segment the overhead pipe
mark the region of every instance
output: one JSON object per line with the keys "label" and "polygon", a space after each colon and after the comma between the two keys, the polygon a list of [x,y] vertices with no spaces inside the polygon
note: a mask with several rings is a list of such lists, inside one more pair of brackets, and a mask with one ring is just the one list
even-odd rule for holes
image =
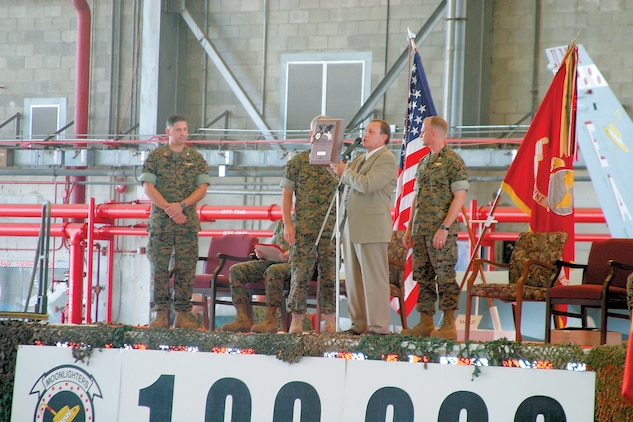
{"label": "overhead pipe", "polygon": [[[487,231],[485,237],[483,244],[485,244],[488,246],[492,245],[495,241],[506,241],[510,240],[515,241],[518,237],[519,233],[515,232],[505,232]],[[601,240],[610,239],[612,235],[608,234],[586,233],[588,234],[575,234],[575,242],[592,242],[597,240]]]}
{"label": "overhead pipe", "polygon": [[[281,219],[282,215],[280,206],[275,204],[264,206],[214,206],[205,204],[197,207],[197,212],[201,222],[211,222],[217,220],[264,220],[277,221]],[[118,218],[137,219],[148,219],[151,207],[149,203],[140,203],[136,202],[132,203],[121,204],[107,203],[96,206],[96,218],[99,220],[113,220]],[[2,207],[0,204],[0,216],[2,216]]]}
{"label": "overhead pipe", "polygon": [[[70,253],[69,294],[69,322],[77,324],[82,323],[84,289],[87,302],[91,300],[89,288],[84,288],[84,256],[87,244],[93,244],[95,239],[109,241],[106,320],[111,323],[112,313],[112,300],[114,253],[112,239],[116,236],[147,236],[145,223],[133,226],[96,225],[105,221],[113,222],[117,219],[126,219],[131,218],[146,219],[149,214],[149,204],[132,203],[128,204],[116,204],[108,203],[95,206],[93,201],[90,206],[78,204],[58,204],[51,206],[51,218],[88,218],[89,224],[51,224],[50,236],[69,239]],[[198,213],[203,221],[228,220],[279,220],[282,216],[278,205],[229,207],[203,205],[198,208]],[[0,217],[41,217],[42,209],[39,204],[0,204]],[[41,227],[39,223],[0,223],[0,236],[39,236]],[[528,216],[517,208],[497,207],[494,216],[496,223],[528,223]],[[606,223],[601,208],[582,208],[575,210],[576,223]],[[260,237],[270,237],[273,230],[202,230],[198,236],[218,236],[230,233],[247,233]],[[488,218],[490,207],[477,207],[476,201],[471,201],[470,212],[470,224],[474,227]],[[516,239],[517,233],[506,233],[491,231],[484,236],[487,247],[497,241]],[[575,234],[575,242],[587,242],[609,238],[609,234]],[[465,233],[460,233],[459,240],[469,240]],[[91,318],[86,315],[86,323]]]}
{"label": "overhead pipe", "polygon": [[[495,220],[500,223],[524,223],[529,222],[529,219],[525,213],[518,208],[510,207],[497,207],[494,213]],[[607,223],[601,208],[576,208],[574,211],[574,218],[576,223]],[[477,208],[475,215],[470,217],[474,220],[484,220],[487,218],[490,211],[490,207],[486,206]]]}
{"label": "overhead pipe", "polygon": [[457,0],[448,0],[448,8],[446,21],[445,60],[445,65],[444,74],[445,78],[444,97],[444,108],[443,115],[450,128],[454,127],[453,119],[451,114],[453,109],[452,103],[453,97],[453,91],[455,51],[455,32],[456,4]]}
{"label": "overhead pipe", "polygon": [[[145,227],[104,226],[103,226],[95,229],[96,234],[98,234],[97,239],[108,239],[117,236],[149,236],[145,228]],[[274,231],[275,230],[247,230],[215,229],[213,230],[201,230],[198,234],[199,237],[215,237],[230,234],[248,234],[257,237],[264,238],[271,237]],[[2,228],[0,225],[0,236],[2,233]]]}
{"label": "overhead pipe", "polygon": [[[72,0],[76,10],[78,19],[77,24],[76,70],[75,99],[75,136],[80,139],[87,139],[88,131],[89,101],[91,43],[91,12],[86,0]],[[75,176],[70,178],[73,186],[71,194],[70,203],[75,204],[81,204],[85,203],[85,187],[84,183],[87,179],[83,176]],[[77,144],[78,147],[85,147],[87,144]]]}
{"label": "overhead pipe", "polygon": [[[201,205],[197,207],[198,216],[202,222],[212,222],[218,220],[262,220],[277,221],[282,218],[280,205],[273,204],[268,206],[225,206]],[[150,203],[130,202],[132,203],[105,203],[94,206],[95,219],[97,223],[110,223],[117,219],[139,219],[144,220],[149,217]],[[0,217],[16,217],[41,218],[42,209],[40,204],[0,204]],[[88,218],[89,208],[87,204],[52,204],[51,209],[51,218]],[[526,214],[517,207],[497,207],[494,216],[501,223],[520,223],[528,221]],[[577,223],[605,223],[604,214],[600,208],[575,208],[575,219]],[[472,220],[485,220],[488,216],[490,206],[476,207]],[[8,223],[0,223],[1,228]]]}
{"label": "overhead pipe", "polygon": [[[94,227],[94,240],[105,241],[109,241],[115,236],[136,236],[143,237],[148,236],[145,225],[139,226],[107,226]],[[0,236],[15,237],[35,237],[39,236],[41,225],[38,223],[2,223],[0,226]],[[272,236],[273,230],[247,230],[215,229],[202,230],[198,233],[199,237],[214,237],[229,234],[248,234],[257,237],[268,237]],[[68,238],[67,224],[51,224],[51,237]]]}
{"label": "overhead pipe", "polygon": [[75,123],[76,137],[80,139],[85,138],[88,133],[89,86],[90,79],[91,29],[91,16],[90,9],[86,0],[72,0],[76,10],[78,19],[77,24],[76,68],[75,101]]}
{"label": "overhead pipe", "polygon": [[[37,223],[30,224],[24,223],[2,223],[0,226],[0,236],[13,237],[39,237],[41,229],[41,224]],[[66,228],[67,224],[51,224],[50,233],[50,237],[67,237]]]}
{"label": "overhead pipe", "polygon": [[[41,205],[33,204],[0,204],[0,217],[11,217],[34,218],[41,218]],[[51,218],[62,218],[66,219],[75,218],[87,218],[88,214],[88,208],[86,204],[51,204]]]}

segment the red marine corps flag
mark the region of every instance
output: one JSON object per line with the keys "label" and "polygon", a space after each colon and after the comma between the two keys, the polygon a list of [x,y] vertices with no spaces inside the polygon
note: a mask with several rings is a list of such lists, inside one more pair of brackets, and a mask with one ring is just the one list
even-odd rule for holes
{"label": "red marine corps flag", "polygon": [[573,186],[574,181],[573,162],[576,151],[576,88],[577,46],[571,43],[541,104],[538,108],[531,124],[501,185],[501,189],[510,195],[519,208],[530,217],[530,229],[535,232],[563,231],[569,233],[563,254],[563,260],[574,261],[574,221]]}
{"label": "red marine corps flag", "polygon": [[[424,118],[437,114],[435,109],[419,54],[415,46],[413,34],[409,33],[409,53],[413,52],[413,57],[410,61],[409,84],[409,89],[404,131],[396,191],[396,199],[393,230],[405,230],[410,216],[416,178],[416,174],[418,162],[429,153],[429,149],[423,145],[420,135]],[[404,274],[404,280],[405,315],[408,315],[417,303],[418,290],[415,282],[412,277],[412,263],[411,250],[409,249]],[[398,311],[398,301],[394,299],[391,306]]]}

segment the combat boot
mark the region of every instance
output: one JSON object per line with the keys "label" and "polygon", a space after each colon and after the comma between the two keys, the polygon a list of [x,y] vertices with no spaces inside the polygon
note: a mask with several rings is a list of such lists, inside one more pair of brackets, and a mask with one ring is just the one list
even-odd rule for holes
{"label": "combat boot", "polygon": [[400,334],[407,336],[424,337],[428,337],[435,328],[433,319],[432,315],[421,314],[420,321],[417,325],[409,329],[403,329]]}
{"label": "combat boot", "polygon": [[252,326],[251,329],[252,332],[261,333],[277,333],[277,321],[276,314],[278,308],[269,306],[267,309],[267,313],[265,319],[261,322]]}
{"label": "combat boot", "polygon": [[293,334],[302,333],[303,333],[303,324],[304,314],[292,313],[291,326],[290,324],[289,333]]}
{"label": "combat boot", "polygon": [[443,320],[441,327],[436,330],[432,331],[430,335],[433,337],[442,338],[449,340],[456,340],[457,338],[456,328],[455,321],[455,310],[445,310]]}
{"label": "combat boot", "polygon": [[169,312],[166,310],[159,310],[158,312],[157,310],[154,319],[150,322],[149,327],[150,328],[168,328],[170,327],[169,320]]}
{"label": "combat boot", "polygon": [[334,313],[330,313],[328,314],[324,314],[323,317],[324,321],[323,330],[321,331],[329,333],[336,332],[336,314]]}
{"label": "combat boot", "polygon": [[174,328],[198,329],[200,326],[198,319],[192,312],[188,311],[177,311],[174,321]]}
{"label": "combat boot", "polygon": [[237,312],[236,318],[233,322],[227,323],[221,326],[220,330],[226,331],[239,332],[249,332],[251,328],[251,322],[248,316],[247,305],[243,304],[238,304],[240,305],[235,305]]}

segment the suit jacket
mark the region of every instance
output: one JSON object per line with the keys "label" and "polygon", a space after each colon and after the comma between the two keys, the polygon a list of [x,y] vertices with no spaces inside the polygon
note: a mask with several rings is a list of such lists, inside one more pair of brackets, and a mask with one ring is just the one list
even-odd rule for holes
{"label": "suit jacket", "polygon": [[365,154],[360,155],[350,162],[348,171],[343,174],[342,183],[346,184],[344,199],[347,194],[346,222],[349,226],[349,240],[353,243],[375,243],[390,242],[392,234],[392,217],[390,211],[392,196],[397,181],[397,166],[394,154],[386,148],[382,148],[371,156],[362,166],[360,171],[356,171],[365,158]]}

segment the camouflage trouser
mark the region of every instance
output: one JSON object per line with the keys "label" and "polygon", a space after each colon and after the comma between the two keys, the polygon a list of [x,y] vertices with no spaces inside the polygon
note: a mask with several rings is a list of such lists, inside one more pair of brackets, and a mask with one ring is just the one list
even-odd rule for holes
{"label": "camouflage trouser", "polygon": [[282,263],[265,260],[254,260],[232,265],[229,271],[229,276],[232,298],[234,304],[249,304],[251,300],[245,288],[246,283],[251,282],[255,282],[264,278],[266,291],[267,305],[271,307],[280,307],[283,299],[283,290],[284,282],[290,279],[290,265],[284,262]]}
{"label": "camouflage trouser", "polygon": [[457,310],[459,300],[459,286],[456,281],[455,267],[457,260],[457,235],[448,235],[445,246],[440,249],[435,249],[432,244],[433,236],[418,236],[414,239],[413,254],[413,279],[417,282],[419,294],[417,306],[417,310],[422,314],[431,315],[435,314],[435,302],[439,294],[439,310]]}
{"label": "camouflage trouser", "polygon": [[306,305],[309,283],[313,278],[316,265],[320,282],[320,293],[318,299],[322,314],[335,313],[336,252],[334,242],[331,242],[329,236],[323,236],[320,241],[316,254],[312,251],[317,237],[297,238],[291,250],[291,283],[287,306],[288,312],[303,314],[306,310]]}
{"label": "camouflage trouser", "polygon": [[169,310],[171,299],[169,284],[169,267],[173,251],[174,257],[174,292],[173,305],[175,310],[188,312],[192,309],[191,301],[192,291],[195,278],[196,266],[198,259],[198,236],[195,231],[186,235],[162,234],[150,234],[147,254],[150,264],[150,276],[153,283],[153,291],[154,311],[160,311]]}

